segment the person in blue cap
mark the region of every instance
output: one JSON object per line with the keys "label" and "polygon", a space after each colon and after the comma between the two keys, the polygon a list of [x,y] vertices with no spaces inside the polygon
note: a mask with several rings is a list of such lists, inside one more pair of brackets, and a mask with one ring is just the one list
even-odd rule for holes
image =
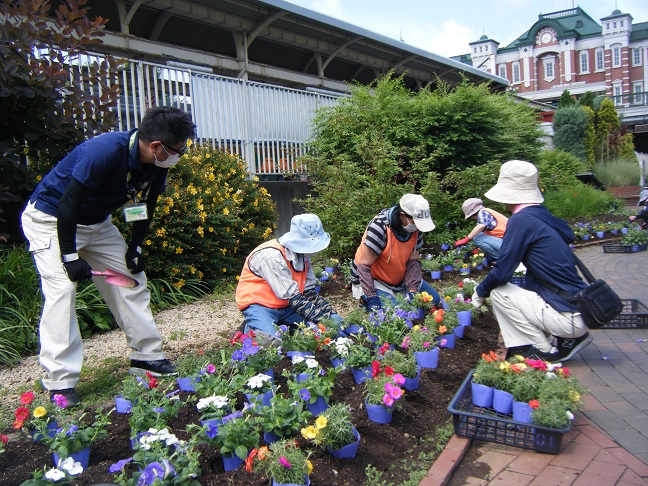
{"label": "person in blue cap", "polygon": [[[187,140],[195,136],[195,127],[189,114],[174,107],[154,107],[147,111],[138,129],[122,132],[109,132],[83,142],[66,155],[38,184],[22,215],[22,227],[41,278],[44,305],[39,327],[40,347],[40,363],[47,373],[41,384],[53,395],[64,395],[71,406],[79,401],[75,389],[80,376],[83,358],[83,343],[75,311],[77,282],[92,278],[120,328],[124,331],[131,354],[130,373],[137,374],[151,373],[157,376],[175,374],[175,367],[162,352],[162,339],[152,316],[141,248],[159,197],[165,187],[168,170],[176,164],[185,152]],[[92,270],[103,271],[108,267],[122,273],[131,272],[140,284],[134,288],[115,287],[92,275]],[[112,220],[112,212],[122,207],[126,221],[132,223],[131,237],[128,245]]]}
{"label": "person in blue cap", "polygon": [[329,234],[324,231],[319,217],[314,214],[303,214],[292,217],[290,231],[280,237],[261,244],[253,250],[246,259],[236,290],[236,302],[244,317],[245,323],[245,331],[254,330],[259,346],[266,347],[281,344],[278,326],[286,325],[293,329],[301,322],[310,322],[317,323],[325,319],[342,320],[329,303],[318,294],[315,288],[318,282],[314,275],[310,257],[328,247],[330,240]]}

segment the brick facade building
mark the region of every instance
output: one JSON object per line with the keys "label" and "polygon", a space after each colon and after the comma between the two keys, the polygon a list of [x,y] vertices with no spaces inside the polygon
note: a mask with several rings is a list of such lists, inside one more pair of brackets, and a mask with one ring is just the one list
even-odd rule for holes
{"label": "brick facade building", "polygon": [[508,79],[511,84],[509,89],[514,90],[522,97],[536,101],[556,105],[561,94],[566,89],[577,98],[588,91],[611,98],[623,120],[635,134],[648,132],[648,100],[646,91],[648,87],[648,22],[635,23],[631,14],[615,10],[608,16],[600,19],[600,23],[591,18],[582,8],[576,8],[539,15],[538,21],[508,46],[503,47],[496,41],[484,35],[477,41],[470,43],[470,54],[455,58],[487,72]]}

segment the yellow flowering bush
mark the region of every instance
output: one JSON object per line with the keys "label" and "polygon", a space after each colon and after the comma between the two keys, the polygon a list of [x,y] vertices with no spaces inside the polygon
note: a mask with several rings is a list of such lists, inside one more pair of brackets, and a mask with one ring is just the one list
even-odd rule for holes
{"label": "yellow flowering bush", "polygon": [[[168,172],[166,191],[160,197],[153,219],[143,246],[147,274],[153,278],[171,279],[176,287],[181,288],[187,280],[200,280],[211,286],[228,281],[233,281],[240,272],[247,254],[260,243],[270,238],[276,226],[275,206],[268,192],[249,178],[244,163],[239,157],[214,148],[207,144],[192,144],[176,166]],[[128,226],[122,226],[122,230],[128,230]]]}

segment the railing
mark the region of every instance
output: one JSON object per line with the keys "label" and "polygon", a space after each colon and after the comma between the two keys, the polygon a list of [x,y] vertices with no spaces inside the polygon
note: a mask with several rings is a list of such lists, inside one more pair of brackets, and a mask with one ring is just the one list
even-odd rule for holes
{"label": "railing", "polygon": [[647,106],[648,102],[648,92],[639,92],[637,93],[627,94],[616,96],[611,96],[610,98],[614,103],[615,107]]}
{"label": "railing", "polygon": [[[118,83],[121,89],[115,110],[118,117],[118,130],[128,130],[137,127],[146,110],[154,106],[174,106],[190,113],[197,128],[197,136],[200,141],[240,156],[247,164],[249,173],[268,179],[281,179],[284,174],[302,174],[307,169],[298,164],[297,159],[306,153],[312,130],[312,121],[318,108],[337,105],[340,101],[338,96],[277,86],[198,72],[186,69],[134,60],[130,60],[118,72],[111,75],[110,84]],[[70,68],[70,78],[73,83],[93,60],[101,60],[101,55],[91,57],[81,56]],[[84,89],[94,93],[98,86],[86,85]]]}

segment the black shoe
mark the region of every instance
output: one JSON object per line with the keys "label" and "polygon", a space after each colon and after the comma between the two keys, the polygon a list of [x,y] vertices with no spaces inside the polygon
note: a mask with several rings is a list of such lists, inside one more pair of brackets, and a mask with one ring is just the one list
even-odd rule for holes
{"label": "black shoe", "polygon": [[567,361],[573,357],[578,352],[591,343],[593,339],[588,332],[582,336],[577,338],[565,338],[557,337],[557,346],[560,357],[560,361]]}
{"label": "black shoe", "polygon": [[[557,363],[561,361],[559,353],[556,348],[552,348],[551,352],[548,353],[540,351],[538,348],[532,345],[528,345],[526,346],[522,346],[518,348],[511,348],[511,350],[518,350],[511,356],[519,355],[525,358],[535,360],[542,360],[553,364]],[[507,351],[507,358],[509,353]]]}
{"label": "black shoe", "polygon": [[173,376],[177,375],[176,366],[167,359],[160,359],[162,360],[147,361],[131,360],[129,372],[132,375],[145,376],[147,372],[156,377],[163,376]]}
{"label": "black shoe", "polygon": [[61,395],[65,398],[67,403],[67,407],[71,407],[77,405],[79,401],[78,397],[74,388],[65,388],[67,389],[53,390],[49,390],[50,397],[50,401],[56,403],[55,395]]}
{"label": "black shoe", "polygon": [[508,360],[513,357],[518,355],[523,356],[528,351],[531,346],[529,345],[525,345],[523,346],[519,346],[515,347],[507,348],[507,351],[505,359]]}

